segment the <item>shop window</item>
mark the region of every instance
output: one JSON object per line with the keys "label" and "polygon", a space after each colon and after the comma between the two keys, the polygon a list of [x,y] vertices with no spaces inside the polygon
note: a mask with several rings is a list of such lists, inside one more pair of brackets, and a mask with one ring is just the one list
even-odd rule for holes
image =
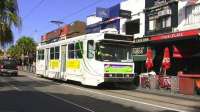
{"label": "shop window", "polygon": [[90,59],[94,58],[94,41],[93,40],[89,40],[87,44],[87,58]]}
{"label": "shop window", "polygon": [[149,30],[151,31],[155,30],[156,26],[155,28],[156,23],[155,20],[150,20],[149,23]]}
{"label": "shop window", "polygon": [[140,19],[136,19],[138,20],[134,20],[132,21],[126,22],[126,29],[125,27],[126,33],[127,35],[131,35],[136,34],[140,32]]}
{"label": "shop window", "polygon": [[156,19],[149,20],[149,31],[156,31],[166,28],[170,28],[171,26],[171,16],[165,16],[167,17],[163,17]]}
{"label": "shop window", "polygon": [[200,4],[196,4],[198,5],[191,5],[185,8],[186,16],[185,20],[186,18],[186,24],[191,24],[200,23]]}

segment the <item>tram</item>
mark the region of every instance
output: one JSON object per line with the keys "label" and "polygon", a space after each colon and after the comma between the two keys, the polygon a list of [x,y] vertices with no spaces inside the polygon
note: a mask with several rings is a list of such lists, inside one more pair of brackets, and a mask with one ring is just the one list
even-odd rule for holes
{"label": "tram", "polygon": [[44,44],[40,43],[37,47],[36,71],[36,74],[49,78],[66,81],[68,80],[77,81],[84,85],[97,86],[105,82],[113,82],[117,83],[126,82],[132,82],[134,77],[134,65],[132,52],[132,45],[133,37],[131,36],[115,34],[101,32],[99,33],[87,34],[75,37],[48,43]]}

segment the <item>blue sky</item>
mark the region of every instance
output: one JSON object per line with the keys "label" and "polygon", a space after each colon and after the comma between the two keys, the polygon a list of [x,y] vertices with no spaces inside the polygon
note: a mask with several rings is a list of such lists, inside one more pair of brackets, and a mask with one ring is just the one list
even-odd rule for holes
{"label": "blue sky", "polygon": [[[109,7],[116,4],[120,2],[122,0],[18,0],[20,15],[22,18],[22,28],[20,31],[14,28],[13,30],[14,32],[14,39],[15,41],[21,37],[22,36],[28,36],[33,37],[35,41],[39,42],[40,40],[41,35],[42,35],[52,30],[57,28],[57,26],[56,25],[51,23],[50,21],[55,20],[60,20],[64,22],[66,24],[68,24],[76,20],[81,20],[86,21],[87,16],[95,13],[96,7]],[[80,9],[85,9],[83,10]]]}

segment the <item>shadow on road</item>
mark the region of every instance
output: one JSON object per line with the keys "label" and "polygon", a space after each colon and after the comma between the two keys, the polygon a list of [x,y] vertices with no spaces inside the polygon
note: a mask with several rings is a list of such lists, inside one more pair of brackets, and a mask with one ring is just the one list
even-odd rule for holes
{"label": "shadow on road", "polygon": [[[108,100],[109,99],[103,100],[96,98],[87,96],[70,94],[59,94],[49,93],[45,94],[45,93],[30,91],[1,91],[0,94],[0,100],[1,98],[0,105],[0,112],[91,112],[89,111],[84,109],[76,106],[74,104],[90,109],[96,112],[148,112],[144,104],[144,107],[134,107],[134,105],[130,107],[119,104]],[[175,111],[168,110],[165,110],[161,111],[158,112],[177,112]],[[50,94],[57,97],[57,98],[47,95],[48,94]],[[199,110],[194,110],[191,112],[199,112]],[[63,99],[66,101],[61,100],[59,99]],[[151,111],[153,110],[148,110]]]}
{"label": "shadow on road", "polygon": [[[19,79],[19,80],[12,79],[13,77],[8,76],[10,77],[4,77],[0,76],[1,80],[2,78],[7,80],[3,81],[5,82],[0,81],[0,87],[7,87],[11,85],[15,85],[19,87],[33,87],[31,88],[38,87],[42,87],[54,85],[60,85],[53,82],[49,82],[48,80],[48,82],[44,80],[45,81],[40,80],[42,81],[28,80],[24,80],[20,78],[23,77],[27,77],[22,75],[21,75]],[[14,78],[16,78],[15,76]]]}

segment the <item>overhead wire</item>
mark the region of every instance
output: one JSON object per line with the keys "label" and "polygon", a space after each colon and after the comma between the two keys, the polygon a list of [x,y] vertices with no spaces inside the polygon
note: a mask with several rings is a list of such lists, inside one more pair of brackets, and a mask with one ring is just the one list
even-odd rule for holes
{"label": "overhead wire", "polygon": [[[96,6],[94,5],[98,4],[102,2],[106,2],[103,0],[95,0],[97,1],[93,2],[92,3],[85,6],[67,15],[63,17],[59,20],[57,21],[64,21],[66,19],[76,16],[78,14],[82,13],[84,11],[90,9],[88,8],[92,8],[92,6]],[[48,24],[41,29],[45,29],[44,30],[48,27],[49,27],[49,24]],[[43,1],[44,1],[45,0],[43,0]]]}
{"label": "overhead wire", "polygon": [[34,11],[43,4],[45,0],[41,0],[32,8],[31,9],[23,18],[24,20],[28,18],[29,16],[30,18],[31,13],[32,15]]}
{"label": "overhead wire", "polygon": [[[70,18],[78,14],[79,14],[84,11],[90,8],[92,7],[90,6],[93,6],[104,1],[105,0],[96,0],[96,1],[79,9],[61,18],[59,21],[63,21],[67,18]],[[48,24],[43,28],[41,29],[45,29],[50,26],[49,25],[49,24]]]}

